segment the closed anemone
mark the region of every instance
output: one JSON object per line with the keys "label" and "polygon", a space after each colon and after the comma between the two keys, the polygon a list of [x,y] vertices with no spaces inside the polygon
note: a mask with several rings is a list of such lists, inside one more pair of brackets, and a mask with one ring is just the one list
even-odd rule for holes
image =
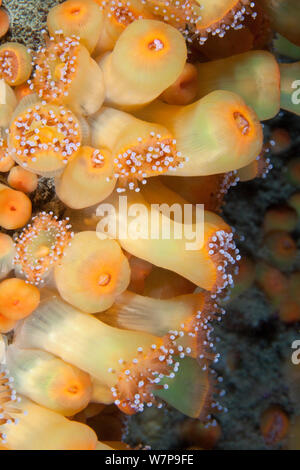
{"label": "closed anemone", "polygon": [[0,38],[2,38],[7,32],[9,28],[10,24],[10,18],[6,10],[2,8],[0,10]]}
{"label": "closed anemone", "polygon": [[74,209],[79,209],[91,206],[100,202],[106,198],[114,189],[116,182],[114,175],[114,171],[111,153],[106,149],[98,149],[83,146],[69,163],[60,177],[56,179],[56,191],[59,198],[68,206]]}
{"label": "closed anemone", "polygon": [[115,297],[123,292],[128,286],[130,279],[130,270],[128,261],[117,242],[109,239],[100,239],[96,232],[87,232],[77,233],[74,237],[71,245],[65,250],[63,259],[60,264],[55,267],[55,280],[58,291],[65,300],[84,311],[90,313],[94,313],[105,310],[113,304]]}
{"label": "closed anemone", "polygon": [[98,38],[100,34],[103,21],[103,15],[101,10],[94,0],[68,0],[53,7],[49,12],[47,19],[47,24],[50,34],[54,35],[58,32],[67,37],[73,36],[77,36],[82,44],[91,52],[92,52],[97,43]]}
{"label": "closed anemone", "polygon": [[[202,97],[215,90],[226,90],[231,91],[241,96],[247,105],[251,107],[257,114],[260,120],[265,120],[273,118],[279,111],[280,107],[280,73],[278,64],[274,56],[268,52],[259,50],[261,51],[251,51],[241,54],[234,55],[228,58],[220,60],[197,64],[198,78],[198,98]],[[267,77],[264,81],[260,80],[262,76]]]}
{"label": "closed anemone", "polygon": [[9,149],[16,162],[30,171],[41,175],[50,177],[62,171],[65,165],[74,153],[75,154],[80,146],[82,138],[82,132],[80,123],[76,116],[69,110],[61,106],[42,104],[38,103],[19,112],[17,107],[15,116],[10,126],[9,141]]}
{"label": "closed anemone", "polygon": [[256,267],[256,282],[260,288],[264,292],[267,297],[272,303],[276,307],[284,301],[286,301],[286,295],[288,291],[288,278],[278,269],[270,265],[265,262],[259,262]]}
{"label": "closed anemone", "polygon": [[30,193],[36,190],[38,182],[38,178],[36,174],[30,172],[19,166],[16,166],[11,169],[7,179],[8,184],[15,189],[21,191],[25,193]]}
{"label": "closed anemone", "polygon": [[33,218],[32,221],[20,234],[15,240],[16,249],[15,264],[15,269],[25,276],[26,280],[35,285],[43,284],[50,273],[54,265],[62,259],[65,248],[69,245],[72,238],[72,232],[69,231],[71,227],[68,220],[60,220],[51,213],[42,212]]}
{"label": "closed anemone", "polygon": [[30,285],[21,279],[15,278],[11,278],[5,280],[0,283],[0,296],[1,314],[7,318],[13,320],[19,320],[31,314],[37,307],[40,301],[40,294],[38,289],[34,286]]}
{"label": "closed anemone", "polygon": [[183,36],[174,27],[155,20],[141,19],[132,23],[126,28],[117,41],[112,53],[105,56],[100,65],[103,70],[106,90],[106,102],[123,107],[134,107],[150,102],[158,96],[178,78],[184,67],[187,55],[187,50]]}
{"label": "closed anemone", "polygon": [[210,93],[201,99],[191,104],[184,106],[169,105],[157,100],[146,107],[136,112],[138,118],[163,124],[172,132],[177,143],[177,148],[183,156],[188,158],[184,165],[176,171],[177,176],[203,176],[229,172],[245,166],[253,161],[262,150],[263,140],[262,127],[256,114],[250,107],[246,105],[240,96],[228,91],[218,90]]}
{"label": "closed anemone", "polygon": [[297,246],[294,240],[288,232],[280,231],[272,231],[274,232],[267,233],[264,238],[264,246],[266,247],[268,256],[273,264],[278,267],[282,269],[288,269],[295,263],[297,254]]}
{"label": "closed anemone", "polygon": [[22,396],[20,402],[15,404],[15,399],[13,402],[13,406],[10,410],[9,404],[6,405],[4,418],[2,422],[0,420],[0,438],[2,432],[2,441],[7,448],[11,450],[94,450],[97,444],[97,437],[93,430],[86,425],[68,419],[60,414],[41,406]]}
{"label": "closed anemone", "polygon": [[97,111],[100,107],[104,99],[104,87],[103,76],[101,70],[95,61],[91,58],[87,49],[74,37],[66,38],[61,35],[56,35],[55,37],[51,37],[47,46],[40,49],[36,62],[35,70],[33,76],[33,87],[39,97],[47,102],[54,103],[65,104],[71,109],[80,114],[91,114]]}
{"label": "closed anemone", "polygon": [[32,205],[30,199],[23,192],[14,190],[0,183],[0,226],[8,230],[12,230],[23,227],[27,223],[31,216],[32,210]]}
{"label": "closed anemone", "polygon": [[30,76],[32,69],[32,58],[30,54],[25,46],[21,44],[13,42],[9,42],[0,46],[0,78],[3,78],[8,84],[12,86],[16,86],[21,84],[25,82]]}
{"label": "closed anemone", "polygon": [[267,233],[275,231],[282,231],[293,232],[296,228],[298,219],[296,210],[292,207],[282,204],[284,205],[277,205],[269,207],[265,213],[264,217],[263,226],[264,233]]}
{"label": "closed anemone", "polygon": [[66,416],[72,416],[86,407],[91,399],[92,393],[92,383],[89,375],[79,369],[44,351],[37,349],[19,349],[12,343],[7,349],[6,359],[7,365],[14,380],[14,386],[16,389],[17,393],[24,395],[39,404],[53,410]]}

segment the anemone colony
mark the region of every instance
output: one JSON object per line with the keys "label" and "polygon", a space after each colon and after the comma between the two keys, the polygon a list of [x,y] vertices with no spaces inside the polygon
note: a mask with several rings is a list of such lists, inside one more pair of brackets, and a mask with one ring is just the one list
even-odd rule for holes
{"label": "anemone colony", "polygon": [[[220,382],[210,364],[219,360],[213,336],[213,321],[220,321],[224,312],[219,300],[231,285],[240,258],[231,229],[219,214],[226,191],[239,182],[265,175],[270,167],[261,121],[274,117],[281,107],[300,114],[300,107],[291,101],[292,83],[297,77],[300,63],[280,64],[267,49],[274,30],[300,46],[300,39],[291,34],[290,24],[300,19],[297,1],[271,2],[263,0],[168,0],[68,0],[49,10],[43,45],[34,54],[20,44],[7,42],[0,45],[0,118],[1,134],[0,167],[3,177],[0,187],[0,292],[1,371],[0,376],[0,447],[6,449],[93,449],[122,448],[122,443],[108,444],[100,442],[91,428],[70,418],[93,404],[112,403],[129,416],[153,405],[160,407],[167,403],[191,417],[216,426],[211,409],[223,410],[217,395],[224,393],[215,386]],[[195,252],[185,248],[186,239],[118,236],[114,240],[97,234],[101,217],[96,212],[98,203],[112,204],[116,210],[117,226],[125,222],[117,204],[121,194],[127,196],[129,210],[142,203],[148,217],[153,204],[178,204],[181,208],[188,202],[204,204],[204,242]],[[175,275],[193,286],[192,292],[176,292],[167,299],[153,299],[145,291],[145,280],[153,269],[158,279],[164,271],[170,286]],[[52,180],[64,214],[36,210],[29,196],[37,189],[41,176]],[[275,252],[283,241],[273,237],[267,241]],[[159,226],[164,222],[160,212],[157,216]],[[281,14],[288,3],[288,14]],[[5,34],[6,15],[2,27]]]}

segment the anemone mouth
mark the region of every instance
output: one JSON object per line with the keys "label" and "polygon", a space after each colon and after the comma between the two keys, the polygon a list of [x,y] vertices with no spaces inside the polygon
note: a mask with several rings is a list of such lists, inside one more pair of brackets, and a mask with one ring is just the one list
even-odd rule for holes
{"label": "anemone mouth", "polygon": [[218,230],[209,239],[207,243],[207,248],[209,257],[213,261],[215,269],[215,281],[211,290],[213,294],[219,294],[229,286],[233,285],[233,275],[236,264],[241,258],[241,257],[234,241],[232,232],[228,232],[224,230]]}
{"label": "anemone mouth", "polygon": [[83,231],[75,235],[70,246],[65,249],[63,259],[56,265],[54,274],[57,288],[63,298],[72,305],[87,313],[98,313],[111,307],[115,298],[123,292],[128,286],[130,272],[128,262],[121,249],[119,244],[114,240],[110,238],[102,239],[98,237],[95,231]]}
{"label": "anemone mouth", "polygon": [[76,8],[74,8],[70,10],[70,14],[73,15],[77,15],[81,13],[81,9],[78,7]]}
{"label": "anemone mouth", "polygon": [[295,259],[297,251],[297,247],[295,242],[291,235],[287,233],[279,231],[275,231],[267,234],[265,238],[265,243],[267,247],[271,253],[272,258],[274,258],[274,261],[281,262],[289,262]]}
{"label": "anemone mouth", "polygon": [[80,44],[75,37],[65,38],[60,35],[56,35],[50,39],[48,47],[40,49],[37,56],[36,65],[33,77],[33,85],[39,97],[49,102],[58,101],[64,98],[68,95],[68,91],[73,80],[76,75],[78,67]]}
{"label": "anemone mouth", "polygon": [[[69,159],[79,148],[81,141],[81,131],[79,123],[74,114],[69,110],[61,106],[47,105],[35,105],[33,108],[29,108],[15,118],[10,128],[10,149],[17,159],[22,161],[24,165],[30,162],[36,163],[39,157],[51,155],[60,161],[62,165],[67,163]],[[54,164],[49,162],[49,167]]]}
{"label": "anemone mouth", "polygon": [[12,387],[12,380],[9,376],[7,371],[0,366],[0,440],[4,445],[6,442],[6,435],[1,431],[1,427],[6,424],[17,424],[18,420],[18,415],[23,412],[18,408],[17,404],[20,400],[16,395],[15,391]]}
{"label": "anemone mouth", "polygon": [[97,149],[93,149],[95,150],[92,150],[90,161],[93,169],[102,169],[105,164],[105,158],[103,154]]}
{"label": "anemone mouth", "polygon": [[77,21],[84,17],[85,16],[87,12],[87,8],[85,7],[84,2],[73,2],[73,4],[65,6],[64,13],[65,18],[71,17],[69,19]]}
{"label": "anemone mouth", "polygon": [[108,263],[105,267],[105,262],[101,267],[101,257],[92,261],[88,265],[88,269],[84,266],[82,269],[82,273],[85,274],[84,279],[82,279],[82,285],[85,291],[90,293],[90,295],[101,296],[105,296],[113,295],[115,289],[116,289],[118,281],[118,277],[110,265],[109,267]]}
{"label": "anemone mouth", "polygon": [[162,39],[157,38],[150,41],[147,46],[150,51],[154,51],[155,52],[163,50],[165,47],[165,45]]}
{"label": "anemone mouth", "polygon": [[67,392],[68,394],[76,396],[77,395],[80,393],[80,389],[79,385],[75,384],[72,384],[74,385],[70,385],[67,389]]}
{"label": "anemone mouth", "polygon": [[129,364],[124,363],[125,367],[119,375],[117,385],[111,389],[113,395],[115,399],[115,403],[125,414],[133,414],[143,411],[145,405],[150,406],[158,403],[152,391],[163,388],[160,384],[163,377],[174,377],[176,372],[178,371],[179,363],[174,360],[174,356],[179,353],[176,340],[179,336],[179,332],[174,332],[164,337],[159,345],[153,344],[150,351],[144,352],[142,348],[138,348],[137,357]]}
{"label": "anemone mouth", "polygon": [[174,170],[182,165],[184,160],[176,148],[176,140],[172,138],[165,138],[158,134],[151,132],[149,138],[143,139],[139,137],[138,142],[124,148],[114,157],[114,165],[115,177],[119,178],[119,186],[122,188],[136,189],[138,186],[138,182],[142,182],[142,184],[146,184],[146,178],[162,174]]}
{"label": "anemone mouth", "polygon": [[98,281],[98,285],[101,287],[105,287],[108,286],[111,281],[111,275],[108,273],[102,273],[99,277]]}
{"label": "anemone mouth", "polygon": [[16,252],[14,263],[19,266],[22,272],[31,284],[38,285],[44,282],[44,278],[55,264],[58,263],[63,256],[64,250],[70,243],[72,236],[68,219],[60,220],[50,212],[49,214],[43,212],[32,219],[32,223],[27,226],[15,240]]}
{"label": "anemone mouth", "polygon": [[241,134],[245,136],[249,135],[251,127],[249,121],[245,116],[244,114],[239,111],[235,111],[233,114],[233,117],[237,127]]}

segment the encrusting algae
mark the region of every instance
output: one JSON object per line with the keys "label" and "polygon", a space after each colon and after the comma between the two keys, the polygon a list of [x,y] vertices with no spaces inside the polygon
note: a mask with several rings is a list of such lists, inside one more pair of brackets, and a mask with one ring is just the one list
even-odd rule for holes
{"label": "encrusting algae", "polygon": [[[224,394],[217,386],[222,380],[210,365],[219,361],[213,323],[221,320],[225,312],[221,305],[222,298],[233,284],[241,256],[235,244],[234,231],[219,214],[226,192],[237,184],[266,174],[271,166],[264,143],[262,121],[274,117],[281,107],[300,115],[299,106],[288,103],[300,63],[279,65],[274,55],[267,50],[269,35],[262,33],[262,25],[267,24],[296,45],[300,45],[299,38],[290,32],[290,17],[281,14],[283,1],[271,8],[265,0],[171,0],[165,1],[153,0],[68,0],[49,9],[43,44],[34,52],[15,42],[3,42],[0,50],[0,333],[0,450],[87,450],[124,449],[125,445],[117,440],[111,444],[102,442],[91,427],[76,420],[80,414],[113,403],[123,414],[132,415],[152,406],[160,408],[166,404],[203,423],[215,422],[211,415],[223,409],[216,396]],[[294,245],[287,246],[288,235],[278,226],[276,232],[266,236],[272,259],[279,265],[289,263],[294,255]],[[35,204],[41,178],[48,179],[60,204],[57,213]],[[164,275],[165,286],[177,279],[168,298],[152,299],[150,277]],[[135,226],[134,236],[116,229],[114,236],[108,236],[103,219],[108,206],[114,209],[116,228]],[[189,230],[196,228],[197,204],[204,204],[202,225],[203,239],[190,248]],[[170,229],[169,238],[153,235],[148,220],[156,220],[160,230],[168,222]],[[190,221],[175,221],[174,206],[183,214],[187,204],[192,208]],[[238,34],[247,35],[243,48],[234,55]],[[300,20],[297,3],[289,0],[289,10]],[[128,212],[122,212],[119,202],[125,196]],[[159,209],[164,205],[172,208],[167,215]],[[2,21],[4,34],[9,22],[6,17]],[[185,284],[190,290],[181,293],[179,286]],[[143,209],[142,219],[136,210],[141,205]],[[273,224],[271,213],[265,224]],[[181,238],[174,235],[180,227]],[[138,236],[141,224],[143,236]]]}

